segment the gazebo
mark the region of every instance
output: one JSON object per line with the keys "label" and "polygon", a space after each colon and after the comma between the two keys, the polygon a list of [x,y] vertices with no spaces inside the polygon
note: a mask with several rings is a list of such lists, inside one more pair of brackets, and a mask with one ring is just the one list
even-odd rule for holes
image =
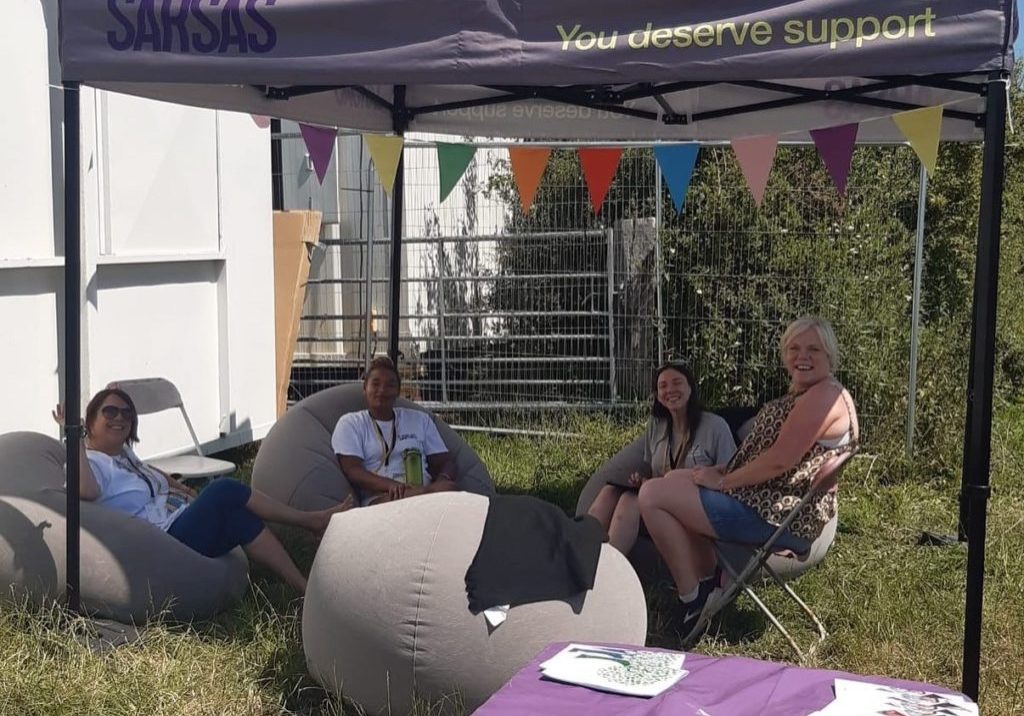
{"label": "gazebo", "polygon": [[[984,142],[961,500],[961,523],[969,542],[962,691],[976,699],[978,690],[986,516],[989,482],[994,354],[1007,89],[1016,25],[1014,0],[957,0],[929,5],[913,1],[810,0],[800,3],[700,0],[682,5],[646,0],[625,3],[602,0],[448,0],[434,4],[398,0],[162,0],[62,0],[60,11],[60,46],[65,96],[65,324],[67,427],[68,605],[78,607],[80,388],[80,221],[79,90],[80,84],[183,104],[247,112],[378,133],[431,132],[540,141],[573,139],[681,142],[783,134],[790,140],[806,139],[811,131],[858,124],[857,141],[905,142],[892,115],[941,106],[941,140]],[[396,357],[403,198],[401,180],[393,190],[390,353]]]}

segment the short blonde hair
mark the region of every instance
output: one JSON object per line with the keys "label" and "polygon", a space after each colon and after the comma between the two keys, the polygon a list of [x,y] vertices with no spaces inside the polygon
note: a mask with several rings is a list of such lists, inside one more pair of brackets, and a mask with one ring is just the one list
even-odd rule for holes
{"label": "short blonde hair", "polygon": [[788,324],[780,339],[779,346],[780,356],[784,362],[786,349],[793,338],[808,329],[812,328],[816,331],[824,349],[829,358],[831,368],[834,372],[839,366],[839,347],[832,325],[826,320],[818,316],[809,315],[800,317]]}

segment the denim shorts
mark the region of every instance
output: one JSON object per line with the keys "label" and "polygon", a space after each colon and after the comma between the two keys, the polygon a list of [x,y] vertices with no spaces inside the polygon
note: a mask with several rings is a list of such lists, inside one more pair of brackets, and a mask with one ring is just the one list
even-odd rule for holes
{"label": "denim shorts", "polygon": [[[706,515],[717,536],[720,540],[742,544],[760,545],[766,542],[777,529],[777,526],[768,523],[753,509],[729,494],[699,486],[700,500]],[[810,548],[811,542],[795,535],[788,530],[775,541],[774,549],[790,550],[799,555],[805,554]]]}

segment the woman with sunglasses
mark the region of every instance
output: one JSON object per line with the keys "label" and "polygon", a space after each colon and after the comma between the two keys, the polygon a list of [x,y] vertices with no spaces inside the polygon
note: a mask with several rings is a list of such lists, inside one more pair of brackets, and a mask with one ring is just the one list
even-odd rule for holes
{"label": "woman with sunglasses", "polygon": [[[269,521],[300,527],[318,535],[325,530],[332,515],[352,507],[351,497],[330,510],[306,512],[293,509],[233,479],[219,477],[198,494],[172,477],[143,463],[130,447],[138,441],[138,416],[130,396],[122,390],[109,388],[98,392],[87,405],[84,424],[86,432],[80,456],[80,495],[82,500],[92,501],[147,521],[206,557],[218,558],[240,545],[251,560],[267,567],[301,594],[305,594],[306,580],[277,538],[264,524]],[[52,416],[60,425],[64,424],[64,407],[58,405]]]}

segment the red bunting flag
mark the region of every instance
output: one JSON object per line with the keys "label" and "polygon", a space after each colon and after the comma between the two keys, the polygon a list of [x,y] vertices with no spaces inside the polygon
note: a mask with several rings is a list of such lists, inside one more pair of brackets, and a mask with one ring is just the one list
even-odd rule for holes
{"label": "red bunting flag", "polygon": [[623,150],[619,148],[603,148],[581,149],[577,151],[590,196],[593,209],[595,214],[599,212],[607,193],[614,178]]}
{"label": "red bunting flag", "polygon": [[524,214],[528,214],[531,207],[551,153],[551,148],[511,147],[509,153],[512,172],[519,193],[522,210]]}

